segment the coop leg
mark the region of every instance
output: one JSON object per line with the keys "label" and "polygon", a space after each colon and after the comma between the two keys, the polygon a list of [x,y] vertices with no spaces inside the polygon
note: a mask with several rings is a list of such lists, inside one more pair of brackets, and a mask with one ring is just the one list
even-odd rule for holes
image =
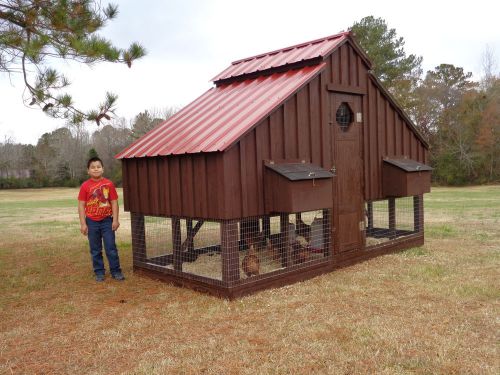
{"label": "coop leg", "polygon": [[330,250],[332,246],[331,247],[330,234],[330,210],[324,208],[323,213],[323,250],[324,256],[327,256],[331,254]]}
{"label": "coop leg", "polygon": [[187,237],[188,241],[187,248],[187,252],[192,253],[194,252],[194,238],[195,234],[193,232],[193,221],[192,219],[188,219],[186,220],[187,232]]}
{"label": "coop leg", "polygon": [[239,257],[238,234],[238,227],[236,221],[223,221],[220,226],[221,230],[221,247],[222,269],[222,278],[224,283],[230,284],[240,279]]}
{"label": "coop leg", "polygon": [[372,234],[374,228],[373,217],[373,202],[367,202],[367,212],[366,212],[368,224],[367,222],[367,231],[366,235],[368,236]]}
{"label": "coop leg", "polygon": [[135,213],[131,213],[132,242],[133,256],[133,265],[137,267],[137,263],[146,261],[146,252],[145,229],[144,216],[140,214]]}
{"label": "coop leg", "polygon": [[263,222],[263,232],[266,239],[270,238],[271,234],[270,216],[265,216],[262,218]]}
{"label": "coop leg", "polygon": [[282,267],[289,267],[291,264],[291,250],[289,240],[289,214],[280,214],[280,232],[281,243],[280,250],[282,261]]}
{"label": "coop leg", "polygon": [[423,199],[422,195],[418,195],[420,196],[414,196],[413,198],[414,212],[414,231],[417,232],[422,232],[423,230],[423,222],[424,218],[423,213]]}
{"label": "coop leg", "polygon": [[389,238],[392,239],[396,238],[396,209],[395,198],[389,198],[388,200],[389,220]]}
{"label": "coop leg", "polygon": [[174,270],[182,271],[182,255],[181,238],[181,234],[180,219],[176,218],[172,218],[172,227],[173,247],[174,245],[173,254],[173,260]]}

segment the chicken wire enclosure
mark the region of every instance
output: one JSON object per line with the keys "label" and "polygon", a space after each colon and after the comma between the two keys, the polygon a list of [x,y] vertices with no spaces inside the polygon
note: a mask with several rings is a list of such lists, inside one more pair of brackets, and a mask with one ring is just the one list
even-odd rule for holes
{"label": "chicken wire enclosure", "polygon": [[414,197],[392,198],[382,200],[365,202],[366,247],[368,248],[393,242],[404,237],[415,234],[421,231],[422,227],[422,221],[420,208],[421,206],[421,199],[418,195]]}
{"label": "chicken wire enclosure", "polygon": [[133,236],[133,253],[134,267],[147,269],[162,273],[221,287],[228,287],[246,284],[283,274],[297,272],[309,266],[328,261],[330,257],[330,210],[320,210],[299,213],[246,218],[238,220],[209,221],[186,218],[170,218],[132,214]]}

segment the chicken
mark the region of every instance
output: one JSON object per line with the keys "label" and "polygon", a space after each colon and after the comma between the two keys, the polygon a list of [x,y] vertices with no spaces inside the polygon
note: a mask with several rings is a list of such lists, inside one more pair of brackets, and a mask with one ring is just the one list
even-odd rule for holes
{"label": "chicken", "polygon": [[243,258],[242,263],[242,268],[248,278],[255,275],[259,275],[260,267],[260,262],[253,244],[251,244],[248,251],[246,256]]}
{"label": "chicken", "polygon": [[309,250],[304,246],[297,242],[296,242],[291,245],[292,254],[292,258],[293,264],[299,264],[304,263],[308,261],[310,256]]}

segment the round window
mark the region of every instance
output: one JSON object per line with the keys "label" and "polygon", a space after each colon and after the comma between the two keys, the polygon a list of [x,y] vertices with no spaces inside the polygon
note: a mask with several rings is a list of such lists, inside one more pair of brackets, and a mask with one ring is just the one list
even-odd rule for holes
{"label": "round window", "polygon": [[342,131],[346,131],[349,127],[353,120],[353,114],[348,104],[344,102],[339,106],[339,107],[336,113],[336,120],[339,126]]}

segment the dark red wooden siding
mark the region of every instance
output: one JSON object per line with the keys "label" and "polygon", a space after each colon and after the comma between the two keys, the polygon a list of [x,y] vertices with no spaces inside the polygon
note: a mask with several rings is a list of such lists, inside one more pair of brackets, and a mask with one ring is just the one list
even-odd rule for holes
{"label": "dark red wooden siding", "polygon": [[364,200],[382,199],[382,161],[384,157],[406,157],[427,163],[427,150],[401,112],[395,107],[394,103],[370,76],[365,61],[349,43],[345,43],[325,58],[326,66],[322,73],[310,81],[269,115],[244,135],[231,147],[224,152],[205,153],[123,160],[125,195],[125,207],[128,211],[152,215],[181,216],[218,219],[240,218],[264,214],[263,160],[304,159],[329,170],[332,166],[333,154],[330,122],[335,121],[331,117],[329,105],[329,91],[351,92],[362,97],[363,118],[362,133],[363,182]]}
{"label": "dark red wooden siding", "polygon": [[123,173],[124,197],[124,206],[127,211],[149,215],[172,216],[183,216],[205,218],[217,218],[223,214],[224,200],[224,181],[219,177],[223,175],[223,162],[221,153],[210,153],[208,154],[197,154],[163,157],[134,158],[122,160]]}

